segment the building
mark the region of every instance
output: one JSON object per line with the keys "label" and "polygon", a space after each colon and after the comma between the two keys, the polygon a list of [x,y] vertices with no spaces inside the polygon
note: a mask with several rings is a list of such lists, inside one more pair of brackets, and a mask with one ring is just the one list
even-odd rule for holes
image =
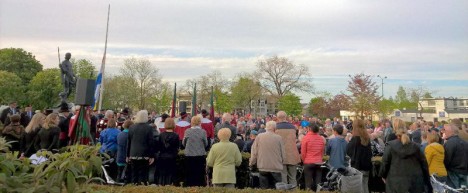
{"label": "building", "polygon": [[[411,110],[401,109],[403,110],[396,109],[390,117],[396,117],[409,122],[413,122],[418,119],[423,119],[427,121],[448,121],[452,119],[459,119],[463,121],[468,121],[468,98],[455,98],[452,97],[448,98],[429,98],[421,99],[420,104],[417,110]],[[422,110],[422,115],[419,114]]]}

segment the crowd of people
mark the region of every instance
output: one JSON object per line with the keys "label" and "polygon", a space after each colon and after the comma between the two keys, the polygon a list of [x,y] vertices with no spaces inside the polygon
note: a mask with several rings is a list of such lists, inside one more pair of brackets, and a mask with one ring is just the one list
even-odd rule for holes
{"label": "crowd of people", "polygon": [[[142,110],[132,115],[127,108],[117,114],[111,110],[91,112],[91,144],[101,143],[100,152],[115,158],[116,162],[111,174],[118,180],[124,183],[166,185],[174,185],[177,171],[176,159],[180,150],[184,149],[186,176],[183,186],[205,186],[211,183],[215,186],[234,188],[236,183],[236,167],[242,163],[241,151],[250,153],[249,167],[259,169],[259,188],[273,188],[280,182],[297,186],[297,166],[303,164],[304,170],[305,188],[315,191],[323,176],[322,165],[326,162],[334,168],[352,167],[362,172],[362,192],[369,192],[369,173],[373,170],[372,157],[382,156],[379,174],[386,185],[386,192],[432,192],[431,174],[439,181],[455,189],[468,184],[468,141],[467,124],[457,119],[440,123],[421,120],[408,124],[400,119],[382,120],[375,124],[370,120],[341,120],[337,118],[322,120],[315,117],[293,117],[280,110],[276,115],[254,117],[250,115],[241,116],[237,114],[225,113],[212,119],[205,109],[198,115],[192,116],[185,112],[171,118],[166,114],[159,115]],[[31,106],[22,110],[16,109],[16,103],[12,102],[9,107],[2,112],[0,119],[3,125],[1,136],[12,143],[11,150],[20,152],[20,157],[28,157],[40,150],[53,151],[70,144],[68,133],[70,125],[75,121],[79,106],[71,108],[61,107],[58,114],[50,111],[40,112],[32,112]],[[212,168],[212,182],[207,181],[206,168]],[[324,160],[326,154],[329,158]]]}

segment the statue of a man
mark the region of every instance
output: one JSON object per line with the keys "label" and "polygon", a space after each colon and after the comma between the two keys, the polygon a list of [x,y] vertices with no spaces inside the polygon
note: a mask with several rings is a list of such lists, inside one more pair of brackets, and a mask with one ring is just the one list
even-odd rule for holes
{"label": "statue of a man", "polygon": [[71,53],[66,53],[65,55],[65,59],[60,65],[62,82],[64,89],[59,95],[61,97],[62,103],[66,103],[68,98],[72,91],[72,89],[75,85],[76,81],[76,78],[73,72],[72,63],[69,61],[71,57]]}

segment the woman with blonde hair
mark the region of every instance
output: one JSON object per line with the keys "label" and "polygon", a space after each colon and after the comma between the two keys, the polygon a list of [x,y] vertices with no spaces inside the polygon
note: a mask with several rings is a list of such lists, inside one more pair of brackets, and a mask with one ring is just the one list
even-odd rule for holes
{"label": "woman with blonde hair", "polygon": [[[390,193],[397,192],[409,192],[413,193],[432,192],[432,187],[430,183],[428,169],[426,160],[420,149],[419,145],[413,142],[411,142],[407,128],[403,125],[394,126],[397,139],[389,142],[385,149],[382,160],[381,173],[383,179],[386,184],[386,192]],[[396,119],[393,123],[404,123],[401,119]]]}
{"label": "woman with blonde hair", "polygon": [[165,118],[163,124],[164,122],[164,127],[165,131],[161,133],[158,143],[159,151],[158,159],[156,161],[156,169],[157,167],[156,173],[155,180],[157,184],[162,186],[169,185],[173,185],[175,181],[176,167],[176,160],[180,145],[179,136],[178,134],[174,132],[175,122],[173,118]]}
{"label": "woman with blonde hair", "polygon": [[438,181],[441,182],[446,182],[447,180],[447,171],[444,164],[445,149],[442,145],[438,143],[439,139],[438,134],[433,134],[435,133],[428,132],[426,137],[427,141],[427,145],[424,151],[427,161],[429,169],[429,174],[435,174]]}
{"label": "woman with blonde hair", "polygon": [[371,140],[369,135],[365,127],[366,126],[364,121],[360,119],[356,119],[353,123],[352,137],[350,141],[347,146],[347,154],[351,159],[351,167],[352,167],[362,172],[363,178],[362,184],[364,193],[369,193],[368,183],[369,177],[369,172],[372,168],[372,161],[371,163],[372,155]]}
{"label": "woman with blonde hair", "polygon": [[57,113],[51,113],[46,117],[45,121],[37,135],[37,138],[35,144],[36,150],[44,150],[49,151],[58,150],[59,144],[59,139],[60,129],[58,126],[59,121],[59,117]]}
{"label": "woman with blonde hair", "polygon": [[207,160],[207,164],[209,167],[213,167],[213,183],[215,187],[223,187],[234,188],[236,183],[236,176],[235,167],[240,165],[242,161],[241,154],[236,144],[229,141],[231,134],[231,130],[228,128],[223,128],[218,131],[218,135],[217,135],[220,140],[220,142],[213,145],[208,155]]}
{"label": "woman with blonde hair", "polygon": [[205,178],[206,158],[205,160],[206,150],[208,143],[207,138],[206,131],[201,128],[201,116],[194,116],[191,120],[191,128],[186,130],[184,134],[183,142],[186,163],[186,167],[187,173],[185,186],[206,186]]}
{"label": "woman with blonde hair", "polygon": [[394,119],[392,123],[393,126],[392,131],[391,133],[386,136],[385,140],[386,144],[393,140],[397,139],[396,132],[397,130],[402,128],[406,128],[406,125],[404,121],[400,119]]}
{"label": "woman with blonde hair", "polygon": [[21,157],[29,157],[33,154],[37,152],[37,150],[34,146],[34,143],[38,133],[44,123],[46,116],[42,113],[36,113],[32,118],[31,120],[25,129],[25,131],[21,137],[20,144]]}

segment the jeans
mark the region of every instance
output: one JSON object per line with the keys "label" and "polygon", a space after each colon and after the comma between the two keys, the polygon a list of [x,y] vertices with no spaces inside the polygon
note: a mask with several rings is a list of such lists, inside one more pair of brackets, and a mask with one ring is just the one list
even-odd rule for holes
{"label": "jeans", "polygon": [[220,187],[231,188],[235,188],[235,184],[229,183],[223,183],[219,184],[213,184],[214,187]]}
{"label": "jeans", "polygon": [[291,184],[295,186],[297,186],[296,176],[297,174],[297,166],[295,165],[283,165],[282,178],[282,182],[286,183],[287,184]]}
{"label": "jeans", "polygon": [[317,188],[317,184],[321,183],[322,173],[321,165],[319,164],[305,164],[304,167],[305,189],[311,190],[315,192]]}
{"label": "jeans", "polygon": [[359,171],[363,174],[362,185],[363,189],[363,193],[369,193],[369,171]]}
{"label": "jeans", "polygon": [[467,175],[460,174],[453,172],[448,171],[448,175],[447,184],[448,185],[451,187],[456,189],[461,188],[462,185],[467,186],[468,180]]}
{"label": "jeans", "polygon": [[277,172],[266,172],[260,171],[259,174],[259,178],[260,188],[263,189],[273,189],[277,188],[275,187],[276,183],[282,182],[282,177],[281,173]]}

